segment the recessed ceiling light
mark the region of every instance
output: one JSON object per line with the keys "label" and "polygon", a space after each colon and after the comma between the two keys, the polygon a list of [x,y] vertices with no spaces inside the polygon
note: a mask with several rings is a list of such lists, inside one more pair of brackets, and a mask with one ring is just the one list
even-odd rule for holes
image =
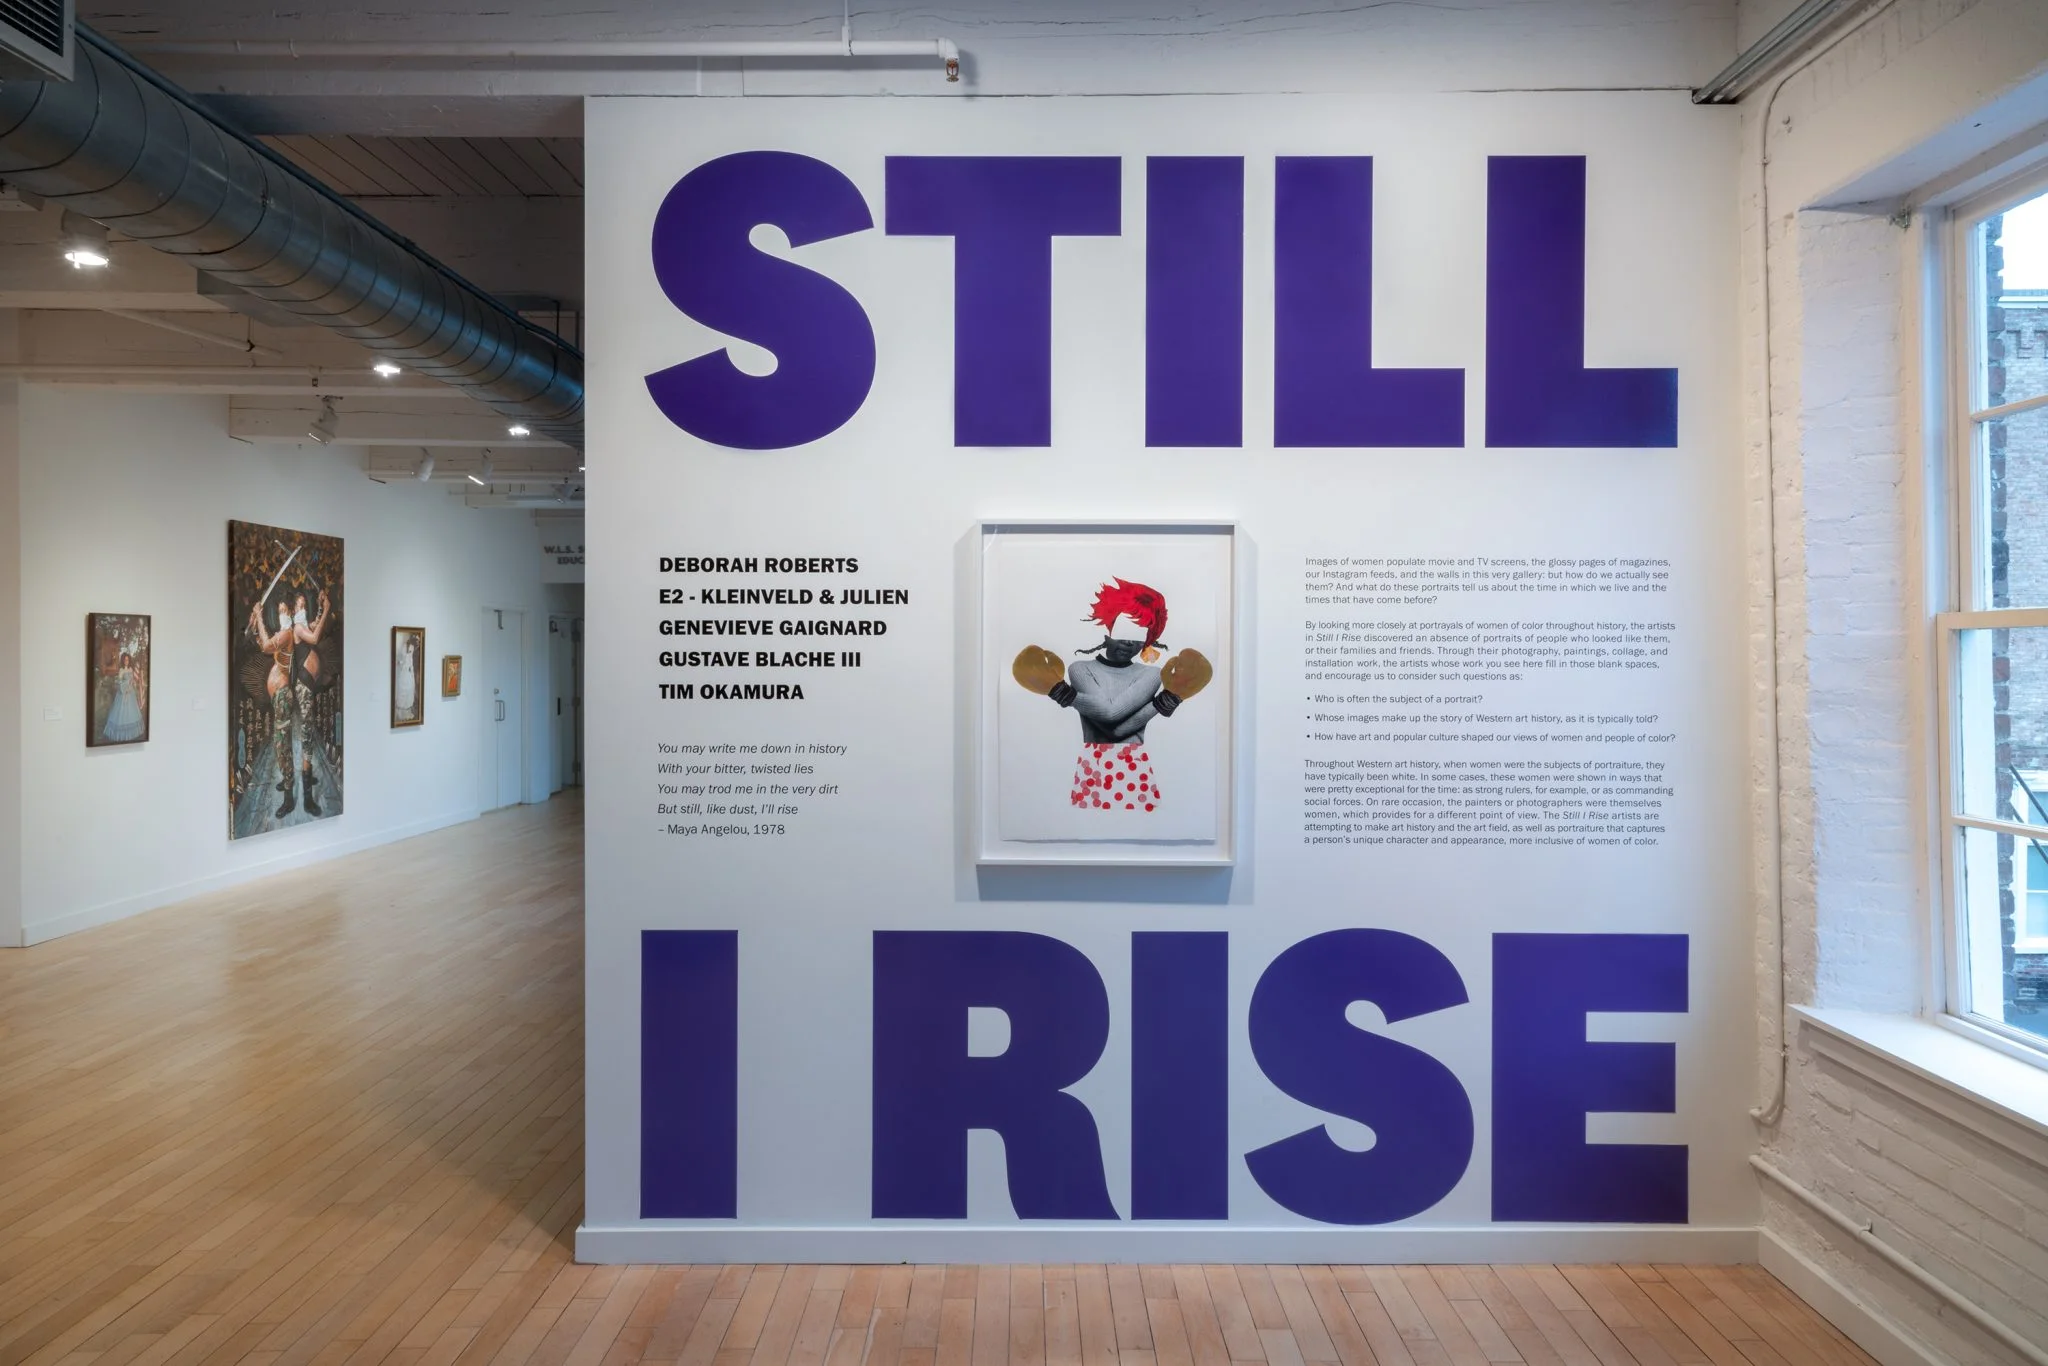
{"label": "recessed ceiling light", "polygon": [[61,219],[60,240],[64,259],[71,263],[74,269],[99,269],[109,265],[108,231],[103,225],[67,209]]}
{"label": "recessed ceiling light", "polygon": [[515,423],[508,427],[508,435],[517,438],[523,438],[531,435],[530,429],[523,424]]}
{"label": "recessed ceiling light", "polygon": [[402,367],[387,360],[379,360],[372,367],[374,373],[384,378],[392,378],[402,373]]}

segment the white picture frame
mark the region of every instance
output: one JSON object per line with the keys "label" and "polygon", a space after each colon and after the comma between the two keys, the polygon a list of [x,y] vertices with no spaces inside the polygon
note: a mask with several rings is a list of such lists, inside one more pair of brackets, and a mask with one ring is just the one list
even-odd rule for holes
{"label": "white picture frame", "polygon": [[[1014,521],[983,521],[976,526],[974,861],[981,866],[1126,866],[1227,869],[1236,861],[1241,550],[1236,523],[1223,521]],[[1066,682],[1106,678],[1101,642],[1110,632],[1091,614],[1128,602],[1133,589],[1151,589],[1163,602],[1165,621],[1155,656],[1130,663],[1155,675],[1184,650],[1196,650],[1214,670],[1207,684],[1163,716],[1141,679],[1132,679],[1154,702],[1124,723],[1141,725],[1133,752],[1128,738],[1092,743],[1086,696],[1067,706],[1020,683],[1013,670],[1020,650],[1036,645],[1066,665],[1089,664]],[[1104,769],[1113,767],[1121,787],[1113,804],[1096,800]],[[1142,628],[1122,615],[1117,634],[1132,638]]]}

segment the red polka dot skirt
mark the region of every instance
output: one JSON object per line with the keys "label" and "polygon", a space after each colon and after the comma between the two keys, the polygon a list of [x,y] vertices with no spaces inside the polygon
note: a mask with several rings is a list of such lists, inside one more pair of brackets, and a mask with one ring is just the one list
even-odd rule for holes
{"label": "red polka dot skirt", "polygon": [[1103,810],[1153,811],[1162,798],[1147,754],[1138,742],[1084,745],[1077,761],[1070,801],[1077,808]]}

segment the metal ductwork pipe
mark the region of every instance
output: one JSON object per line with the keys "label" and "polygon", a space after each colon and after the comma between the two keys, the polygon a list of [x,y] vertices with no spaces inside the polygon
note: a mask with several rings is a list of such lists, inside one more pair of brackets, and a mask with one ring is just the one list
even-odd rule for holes
{"label": "metal ductwork pipe", "polygon": [[0,81],[0,178],[168,254],[318,325],[469,393],[510,419],[580,450],[583,436],[582,355],[554,334],[527,321],[272,152],[214,119],[190,97],[81,25],[73,82]]}

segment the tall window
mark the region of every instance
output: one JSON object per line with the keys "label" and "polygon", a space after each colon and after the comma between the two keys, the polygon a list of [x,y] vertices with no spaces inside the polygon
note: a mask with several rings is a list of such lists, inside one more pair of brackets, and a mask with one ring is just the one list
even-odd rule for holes
{"label": "tall window", "polygon": [[1953,244],[1963,302],[1959,364],[1961,431],[1956,527],[1959,611],[1944,614],[1946,863],[1953,935],[1949,1010],[2012,1041],[2048,1050],[2048,191],[2003,199],[1956,215]]}

